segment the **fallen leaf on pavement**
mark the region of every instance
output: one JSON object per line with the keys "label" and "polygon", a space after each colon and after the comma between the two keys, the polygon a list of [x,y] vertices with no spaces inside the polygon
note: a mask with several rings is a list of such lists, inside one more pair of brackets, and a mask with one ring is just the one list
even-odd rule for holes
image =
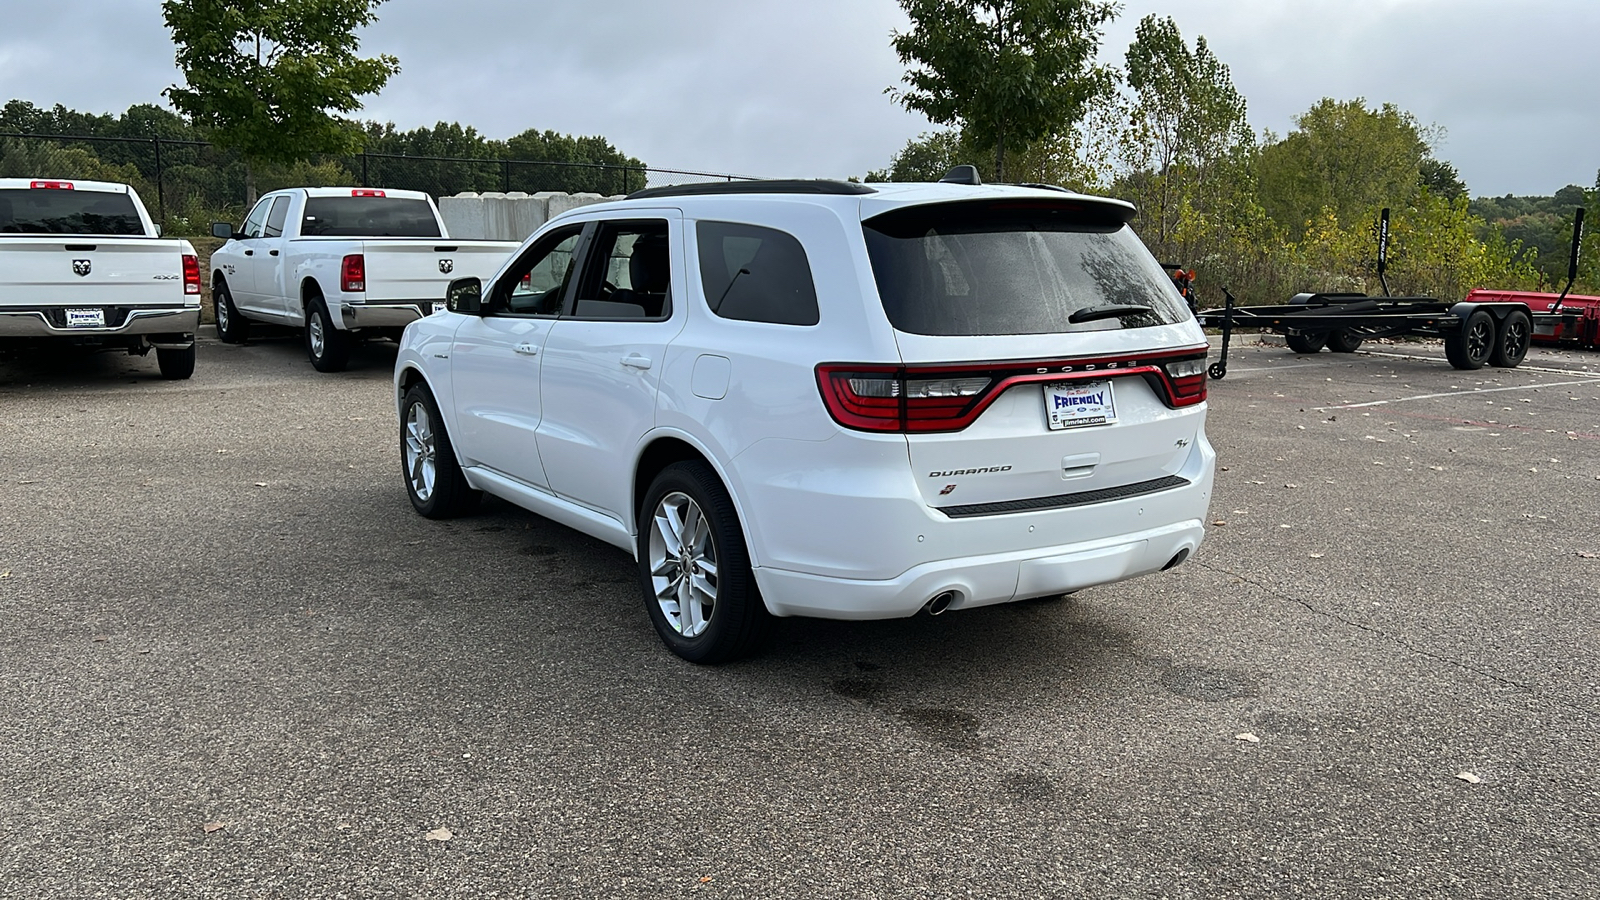
{"label": "fallen leaf on pavement", "polygon": [[1308,557],[1315,559],[1320,559],[1324,557],[1324,554],[1320,553],[1310,553]]}
{"label": "fallen leaf on pavement", "polygon": [[1212,526],[1226,526],[1228,521],[1224,520],[1216,520],[1211,523]]}
{"label": "fallen leaf on pavement", "polygon": [[255,482],[253,486],[260,487],[267,487],[269,483],[263,482]]}
{"label": "fallen leaf on pavement", "polygon": [[1585,551],[1577,551],[1576,555],[1582,558],[1591,559],[1600,558],[1600,553],[1589,552]]}
{"label": "fallen leaf on pavement", "polygon": [[226,827],[225,823],[218,821],[211,822],[208,822],[203,825],[203,829],[206,834],[210,834],[222,830]]}
{"label": "fallen leaf on pavement", "polygon": [[1472,784],[1480,784],[1482,779],[1474,773],[1464,771],[1457,774],[1455,777]]}
{"label": "fallen leaf on pavement", "polygon": [[1260,743],[1260,738],[1252,733],[1247,732],[1236,735],[1235,740],[1254,744]]}
{"label": "fallen leaf on pavement", "polygon": [[449,841],[453,838],[453,834],[449,828],[445,827],[440,828],[430,831],[425,835],[425,839],[429,841],[436,841],[445,842]]}

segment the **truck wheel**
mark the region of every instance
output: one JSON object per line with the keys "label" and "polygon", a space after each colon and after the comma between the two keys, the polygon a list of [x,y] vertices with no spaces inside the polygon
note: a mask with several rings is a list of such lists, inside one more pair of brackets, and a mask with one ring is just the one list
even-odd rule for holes
{"label": "truck wheel", "polygon": [[345,370],[349,356],[349,335],[333,326],[326,304],[320,297],[312,301],[307,308],[305,336],[308,355],[315,369],[322,372],[336,372]]}
{"label": "truck wheel", "polygon": [[1515,368],[1525,359],[1529,349],[1531,337],[1531,318],[1522,310],[1512,310],[1500,324],[1490,362],[1494,367]]}
{"label": "truck wheel", "polygon": [[714,664],[733,660],[753,652],[764,636],[771,620],[761,598],[750,567],[747,550],[732,500],[714,472],[701,462],[685,461],[671,464],[655,478],[645,496],[638,529],[637,548],[640,581],[649,617],[663,642],[673,653],[693,663]]}
{"label": "truck wheel", "polygon": [[176,380],[187,379],[191,377],[195,367],[196,357],[196,346],[192,345],[185,349],[156,348],[157,362],[161,374],[165,379]]}
{"label": "truck wheel", "polygon": [[1286,334],[1286,344],[1293,351],[1303,354],[1314,354],[1320,351],[1327,340],[1328,332],[1322,331],[1313,332],[1290,332]]}
{"label": "truck wheel", "polygon": [[472,511],[481,499],[481,493],[471,488],[462,472],[435,400],[424,383],[411,386],[404,396],[400,416],[400,444],[403,473],[410,501],[419,514],[432,519],[453,518]]}
{"label": "truck wheel", "polygon": [[1363,342],[1363,336],[1352,329],[1346,328],[1339,328],[1327,333],[1327,345],[1330,351],[1337,353],[1351,353],[1356,351]]}
{"label": "truck wheel", "polygon": [[225,281],[219,281],[213,291],[213,303],[218,337],[222,342],[233,344],[242,343],[247,339],[249,322],[239,314],[231,299],[231,293]]}
{"label": "truck wheel", "polygon": [[1470,314],[1460,330],[1445,334],[1444,342],[1447,359],[1454,368],[1462,370],[1475,370],[1483,367],[1488,360],[1495,345],[1496,331],[1493,317],[1487,310],[1477,309]]}

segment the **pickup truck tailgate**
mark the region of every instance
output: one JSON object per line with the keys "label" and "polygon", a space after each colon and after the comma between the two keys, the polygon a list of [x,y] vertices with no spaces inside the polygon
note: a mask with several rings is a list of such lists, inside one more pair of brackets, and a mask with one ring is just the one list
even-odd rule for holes
{"label": "pickup truck tailgate", "polygon": [[448,282],[461,277],[476,277],[486,280],[495,273],[519,244],[514,242],[457,241],[431,238],[413,242],[388,241],[364,243],[367,302],[443,300]]}
{"label": "pickup truck tailgate", "polygon": [[45,237],[0,235],[0,247],[7,265],[3,280],[11,287],[0,300],[0,306],[21,302],[34,307],[174,305],[183,297],[183,251],[180,241],[149,238],[85,236],[68,240]]}

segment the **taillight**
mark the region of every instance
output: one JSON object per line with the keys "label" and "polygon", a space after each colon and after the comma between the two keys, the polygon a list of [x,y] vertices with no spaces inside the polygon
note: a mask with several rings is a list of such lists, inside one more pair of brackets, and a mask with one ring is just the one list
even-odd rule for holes
{"label": "taillight", "polygon": [[184,254],[182,258],[184,293],[188,295],[199,295],[201,291],[201,278],[197,255]]}
{"label": "taillight", "polygon": [[1205,401],[1207,394],[1207,374],[1206,357],[1202,355],[1165,361],[1162,366],[1170,386],[1170,403],[1176,407],[1190,406]]}
{"label": "taillight", "polygon": [[343,257],[341,269],[341,284],[343,292],[365,292],[364,254],[351,254]]}
{"label": "taillight", "polygon": [[351,191],[351,197],[367,197],[382,198],[386,196],[384,190],[367,189],[355,189]]}
{"label": "taillight", "polygon": [[1206,399],[1206,359],[1204,351],[1187,350],[1122,357],[944,366],[902,366],[827,364],[816,367],[819,388],[829,413],[839,425],[858,430],[893,433],[927,433],[960,431],[977,419],[1005,390],[1015,385],[1142,376],[1165,404],[1174,409],[1198,404]]}
{"label": "taillight", "polygon": [[30,181],[30,189],[39,189],[73,190],[75,185],[71,182],[63,181]]}

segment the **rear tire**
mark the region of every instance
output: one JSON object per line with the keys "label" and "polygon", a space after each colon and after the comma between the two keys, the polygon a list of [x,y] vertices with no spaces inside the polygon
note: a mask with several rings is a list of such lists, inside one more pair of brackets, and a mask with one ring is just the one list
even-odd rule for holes
{"label": "rear tire", "polygon": [[1460,329],[1444,335],[1444,343],[1447,359],[1453,367],[1459,370],[1474,370],[1482,368],[1488,361],[1496,342],[1497,332],[1493,317],[1487,310],[1477,309],[1470,314]]}
{"label": "rear tire", "polygon": [[1353,353],[1363,344],[1363,336],[1352,329],[1346,328],[1338,328],[1328,333],[1326,342],[1330,351],[1337,353]]}
{"label": "rear tire", "polygon": [[729,494],[713,471],[699,461],[685,461],[671,464],[656,477],[646,493],[639,517],[637,548],[640,581],[648,614],[660,638],[672,652],[689,662],[715,665],[747,656],[757,648],[770,627],[771,619],[757,588],[740,524]]}
{"label": "rear tire", "polygon": [[160,372],[163,377],[170,380],[190,379],[195,368],[196,356],[196,348],[192,343],[187,349],[156,349],[157,361]]}
{"label": "rear tire", "polygon": [[342,372],[349,362],[350,338],[348,333],[335,328],[325,302],[319,297],[311,301],[306,310],[305,338],[308,355],[314,367],[321,372]]}
{"label": "rear tire", "polygon": [[1289,332],[1285,337],[1287,346],[1296,353],[1307,354],[1314,354],[1320,351],[1327,340],[1328,332],[1321,331],[1313,332]]}
{"label": "rear tire", "polygon": [[230,291],[225,281],[219,281],[213,291],[213,305],[218,337],[224,343],[234,344],[243,343],[248,335],[249,321],[240,315],[232,301]]}
{"label": "rear tire", "polygon": [[1522,310],[1512,310],[1500,324],[1490,362],[1493,366],[1505,368],[1515,368],[1524,360],[1530,348],[1531,336],[1531,318]]}
{"label": "rear tire", "polygon": [[463,474],[436,403],[426,385],[419,383],[411,387],[404,396],[400,412],[400,442],[402,471],[410,501],[418,513],[431,520],[457,517],[476,509],[482,493],[471,488]]}

